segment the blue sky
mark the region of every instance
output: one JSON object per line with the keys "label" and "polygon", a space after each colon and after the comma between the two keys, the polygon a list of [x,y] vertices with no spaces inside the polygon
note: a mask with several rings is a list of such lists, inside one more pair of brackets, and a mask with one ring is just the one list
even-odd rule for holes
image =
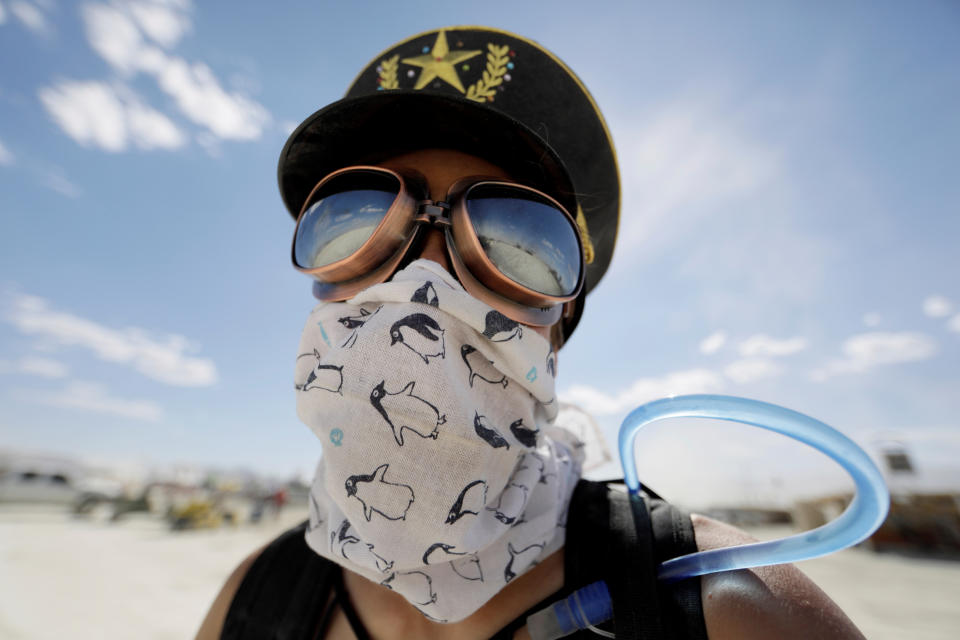
{"label": "blue sky", "polygon": [[[317,108],[340,97],[363,64],[394,41],[431,27],[481,23],[522,33],[552,49],[583,78],[604,111],[618,150],[624,193],[618,248],[608,275],[591,296],[581,326],[559,357],[561,396],[591,410],[611,441],[624,414],[642,402],[675,393],[718,392],[777,402],[833,424],[875,452],[882,442],[901,441],[914,456],[922,473],[900,482],[929,486],[960,483],[954,464],[960,450],[960,250],[960,184],[955,153],[960,146],[960,11],[954,3],[863,3],[827,8],[781,3],[691,3],[680,8],[641,2],[478,3],[243,3],[148,0],[73,3],[48,0],[0,0],[0,272],[0,447],[77,455],[95,461],[185,462],[248,467],[273,473],[309,473],[321,450],[318,441],[295,417],[292,378],[295,348],[312,300],[307,279],[288,266],[292,226],[274,184],[276,160],[289,130]],[[655,426],[639,445],[640,474],[661,492],[693,500],[737,495],[766,498],[841,481],[842,475],[800,446],[731,425],[679,422]]]}

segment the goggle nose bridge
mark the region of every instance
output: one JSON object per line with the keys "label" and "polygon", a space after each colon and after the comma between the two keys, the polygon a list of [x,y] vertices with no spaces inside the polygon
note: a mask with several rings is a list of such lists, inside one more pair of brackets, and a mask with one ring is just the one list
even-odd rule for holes
{"label": "goggle nose bridge", "polygon": [[435,228],[442,230],[453,226],[449,216],[450,204],[444,201],[424,200],[418,202],[415,222],[427,224]]}

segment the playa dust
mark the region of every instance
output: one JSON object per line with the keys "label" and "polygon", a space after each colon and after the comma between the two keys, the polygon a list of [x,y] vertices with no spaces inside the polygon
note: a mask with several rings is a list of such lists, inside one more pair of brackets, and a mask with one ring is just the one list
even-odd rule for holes
{"label": "playa dust", "polygon": [[[13,640],[140,638],[155,640],[179,640],[192,637],[226,576],[242,559],[283,530],[305,518],[305,510],[287,509],[277,518],[255,524],[209,530],[171,532],[165,523],[152,516],[131,515],[121,522],[112,523],[96,519],[78,520],[58,510],[19,507],[0,510],[0,639]],[[842,607],[868,638],[926,640],[957,638],[960,627],[960,562],[874,553],[865,549],[852,549],[799,565]],[[751,532],[766,539],[791,533],[790,527],[768,528]]]}

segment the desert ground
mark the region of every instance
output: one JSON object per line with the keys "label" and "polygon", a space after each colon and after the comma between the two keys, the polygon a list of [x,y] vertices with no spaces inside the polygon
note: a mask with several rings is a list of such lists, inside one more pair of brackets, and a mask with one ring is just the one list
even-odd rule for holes
{"label": "desert ground", "polygon": [[[248,554],[284,529],[305,518],[305,510],[289,509],[278,517],[258,524],[208,530],[171,532],[163,522],[151,516],[133,514],[116,524],[99,519],[79,520],[52,508],[4,507],[0,512],[0,638],[7,640],[40,640],[69,637],[75,640],[142,638],[156,640],[191,639],[226,575]],[[909,638],[913,640],[955,639],[960,635],[960,561],[928,559],[876,553],[858,548],[802,563],[800,567],[839,603],[869,639],[880,640]],[[768,538],[791,533],[788,527],[754,531],[759,537]]]}

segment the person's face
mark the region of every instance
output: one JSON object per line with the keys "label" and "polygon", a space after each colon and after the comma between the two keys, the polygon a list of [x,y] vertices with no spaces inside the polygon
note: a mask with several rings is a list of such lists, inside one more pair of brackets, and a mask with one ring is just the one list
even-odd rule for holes
{"label": "person's face", "polygon": [[[397,156],[379,163],[383,167],[396,170],[409,169],[417,171],[426,178],[431,200],[445,200],[451,186],[458,180],[465,177],[481,175],[489,177],[510,179],[510,177],[503,169],[478,157],[452,150],[442,149],[424,149]],[[444,234],[439,229],[430,229],[419,254],[412,257],[429,259],[441,265],[450,273],[454,273],[449,262]],[[549,340],[550,336],[550,327],[530,327]]]}

